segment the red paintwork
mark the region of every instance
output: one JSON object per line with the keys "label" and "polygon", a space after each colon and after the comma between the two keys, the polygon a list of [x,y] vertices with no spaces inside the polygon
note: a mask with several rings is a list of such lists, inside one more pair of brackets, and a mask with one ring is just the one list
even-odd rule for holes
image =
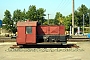
{"label": "red paintwork", "polygon": [[39,35],[65,35],[65,28],[62,24],[62,26],[55,26],[51,25],[53,26],[37,26],[37,31]]}
{"label": "red paintwork", "polygon": [[25,27],[23,26],[18,26],[17,29],[18,33],[16,41],[17,41],[17,43],[21,44],[25,44],[26,43],[25,40],[25,34],[26,36],[25,31]]}
{"label": "red paintwork", "polygon": [[49,33],[48,30],[48,26],[37,26],[37,31],[39,35],[47,35]]}
{"label": "red paintwork", "polygon": [[[37,22],[33,22],[29,21],[31,22],[18,22],[17,25],[17,30],[18,34],[17,39],[16,39],[18,44],[36,44],[36,30]],[[26,26],[31,26],[32,28],[32,33],[30,34],[26,34]]]}
{"label": "red paintwork", "polygon": [[65,35],[65,26],[62,25],[60,26],[59,27],[60,30],[59,31],[60,35]]}
{"label": "red paintwork", "polygon": [[58,35],[59,33],[59,26],[49,26],[49,34],[52,35]]}

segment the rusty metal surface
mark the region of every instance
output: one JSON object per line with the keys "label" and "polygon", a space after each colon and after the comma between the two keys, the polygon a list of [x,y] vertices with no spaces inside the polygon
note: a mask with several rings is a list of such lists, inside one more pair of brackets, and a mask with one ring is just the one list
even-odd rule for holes
{"label": "rusty metal surface", "polygon": [[45,25],[46,26],[37,26],[37,31],[39,35],[65,35],[65,26],[61,26],[53,25],[49,26]]}

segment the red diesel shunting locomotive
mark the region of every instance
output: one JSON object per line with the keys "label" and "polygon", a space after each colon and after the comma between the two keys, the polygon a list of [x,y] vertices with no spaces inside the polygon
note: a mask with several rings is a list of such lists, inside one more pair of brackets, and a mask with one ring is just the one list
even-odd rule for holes
{"label": "red diesel shunting locomotive", "polygon": [[26,22],[18,22],[17,25],[17,33],[18,31],[17,39],[16,40],[18,45],[29,45],[27,44],[31,45],[41,43],[46,43],[50,44],[53,43],[51,44],[57,43],[64,44],[62,45],[67,44],[67,39],[65,33],[65,26],[61,25],[39,25],[37,21],[28,21]]}

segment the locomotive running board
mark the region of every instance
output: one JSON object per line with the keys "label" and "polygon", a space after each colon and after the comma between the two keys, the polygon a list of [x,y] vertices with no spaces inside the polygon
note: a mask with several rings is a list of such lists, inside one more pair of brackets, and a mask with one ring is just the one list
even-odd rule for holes
{"label": "locomotive running board", "polygon": [[75,44],[68,44],[66,45],[54,44],[49,45],[51,44],[37,44],[35,45],[24,45],[26,46],[20,45],[14,45],[11,47],[9,48],[27,48],[25,47],[30,48],[78,48],[80,47]]}
{"label": "locomotive running board", "polygon": [[[60,42],[40,42],[42,43],[36,43],[39,45],[40,44],[41,45],[45,45],[43,44],[48,45],[62,45],[62,43]],[[67,45],[66,43],[65,45]]]}

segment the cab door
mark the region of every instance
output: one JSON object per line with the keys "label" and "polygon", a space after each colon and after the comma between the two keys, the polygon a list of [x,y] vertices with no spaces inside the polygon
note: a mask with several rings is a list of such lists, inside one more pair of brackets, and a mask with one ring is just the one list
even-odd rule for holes
{"label": "cab door", "polygon": [[26,26],[26,43],[29,44],[35,44],[36,42],[36,27],[30,26]]}

